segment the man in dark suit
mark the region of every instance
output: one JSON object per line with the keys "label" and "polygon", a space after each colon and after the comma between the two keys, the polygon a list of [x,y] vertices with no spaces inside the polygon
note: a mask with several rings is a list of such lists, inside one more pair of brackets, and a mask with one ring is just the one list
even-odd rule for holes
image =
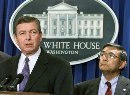
{"label": "man in dark suit", "polygon": [[[51,55],[46,53],[40,46],[40,44],[42,40],[42,34],[39,20],[37,18],[26,16],[22,16],[16,21],[15,26],[15,30],[14,34],[15,40],[17,44],[21,50],[21,55],[17,56],[15,56],[7,61],[6,63],[2,64],[2,66],[0,66],[0,73],[2,77],[4,75],[1,73],[5,72],[11,74],[14,79],[17,74],[22,73],[24,76],[24,78],[22,82],[18,85],[17,86],[16,90],[18,91],[27,92],[31,92],[50,93],[56,95],[71,95],[72,93],[72,75],[70,63],[65,60]],[[29,59],[28,60],[28,62],[25,62],[25,58]],[[26,66],[26,75],[24,72]],[[24,89],[23,90],[23,85],[25,85]],[[28,77],[28,71],[29,73],[30,74]],[[6,67],[6,71],[5,69]]]}
{"label": "man in dark suit", "polygon": [[6,60],[9,59],[10,56],[9,55],[5,53],[0,51],[0,63],[1,63]]}
{"label": "man in dark suit", "polygon": [[97,79],[90,80],[76,84],[74,90],[74,95],[130,95],[130,80],[120,75],[121,71],[125,68],[127,59],[127,55],[125,50],[122,46],[115,44],[109,43],[105,45],[104,46],[101,52],[100,51],[99,62],[99,68],[102,72],[102,76],[99,78],[95,78]]}

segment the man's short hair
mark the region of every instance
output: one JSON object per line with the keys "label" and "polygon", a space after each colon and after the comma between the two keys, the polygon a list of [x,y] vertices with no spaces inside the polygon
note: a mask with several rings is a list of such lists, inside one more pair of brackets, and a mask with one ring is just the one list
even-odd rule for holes
{"label": "man's short hair", "polygon": [[41,33],[41,29],[40,22],[37,18],[29,16],[22,16],[18,18],[15,23],[14,28],[14,33],[16,36],[16,29],[17,25],[24,23],[26,23],[35,22],[37,25],[39,33],[40,31]]}
{"label": "man's short hair", "polygon": [[107,47],[114,47],[118,50],[121,51],[119,55],[119,57],[121,61],[127,61],[127,55],[126,51],[121,45],[114,43],[107,43],[107,44],[103,46],[102,50]]}

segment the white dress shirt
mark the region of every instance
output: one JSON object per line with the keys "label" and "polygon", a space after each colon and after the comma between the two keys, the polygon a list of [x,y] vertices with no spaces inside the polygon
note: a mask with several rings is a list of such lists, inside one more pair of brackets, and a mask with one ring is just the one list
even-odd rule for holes
{"label": "white dress shirt", "polygon": [[[102,73],[101,80],[99,86],[98,95],[105,95],[106,92],[108,87],[107,87],[106,83],[107,81],[103,75]],[[112,95],[114,95],[117,83],[119,76],[116,77],[109,81],[111,84]]]}
{"label": "white dress shirt", "polygon": [[[30,75],[34,67],[39,56],[41,52],[41,48],[39,47],[38,51],[34,54],[28,57],[29,59],[29,63],[28,61],[30,71]],[[21,73],[23,68],[25,64],[25,60],[26,56],[22,53],[21,54],[18,65],[17,74],[20,74]],[[19,86],[18,84],[17,89],[19,92]]]}

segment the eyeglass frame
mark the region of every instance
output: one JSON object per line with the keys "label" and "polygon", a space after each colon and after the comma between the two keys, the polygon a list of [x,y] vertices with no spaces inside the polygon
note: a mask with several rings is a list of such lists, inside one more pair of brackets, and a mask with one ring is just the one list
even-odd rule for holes
{"label": "eyeglass frame", "polygon": [[104,56],[108,59],[112,59],[119,58],[120,60],[120,57],[119,57],[112,52],[106,53],[103,51],[102,50],[99,54],[99,58],[103,57]]}

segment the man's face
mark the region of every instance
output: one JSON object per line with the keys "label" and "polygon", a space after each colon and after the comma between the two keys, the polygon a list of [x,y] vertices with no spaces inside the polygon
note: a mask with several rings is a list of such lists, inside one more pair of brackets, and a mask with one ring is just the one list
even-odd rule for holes
{"label": "man's face", "polygon": [[100,55],[99,67],[102,72],[115,72],[119,73],[120,71],[121,68],[122,70],[122,64],[124,63],[121,62],[119,57],[120,51],[118,50],[114,47],[107,46],[109,47],[105,47],[102,51]]}
{"label": "man's face", "polygon": [[39,30],[38,32],[38,28],[35,22],[29,22],[31,23],[26,23],[18,24],[16,28],[16,32],[15,39],[17,44],[21,50],[25,55],[31,55],[35,53],[38,49],[40,45],[40,43],[42,40],[42,34]]}

